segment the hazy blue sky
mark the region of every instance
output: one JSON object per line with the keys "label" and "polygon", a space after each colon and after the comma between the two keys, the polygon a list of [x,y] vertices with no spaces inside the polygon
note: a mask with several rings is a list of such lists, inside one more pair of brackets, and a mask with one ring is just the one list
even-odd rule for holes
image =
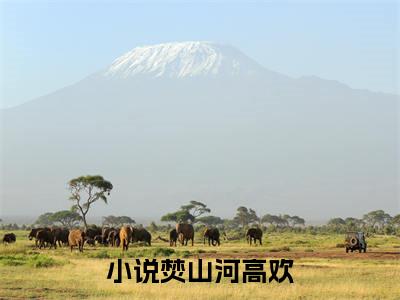
{"label": "hazy blue sky", "polygon": [[181,3],[173,1],[168,3],[119,1],[1,1],[1,7],[1,65],[1,106],[11,106],[34,98],[70,84],[107,65],[118,56],[136,46],[171,41],[196,40],[208,40],[231,44],[266,67],[292,76],[315,75],[328,79],[336,79],[353,87],[393,93],[399,93],[398,77],[399,61],[399,2],[375,1],[360,1],[349,3],[342,1],[285,2],[246,3],[238,1],[234,4],[220,3]]}

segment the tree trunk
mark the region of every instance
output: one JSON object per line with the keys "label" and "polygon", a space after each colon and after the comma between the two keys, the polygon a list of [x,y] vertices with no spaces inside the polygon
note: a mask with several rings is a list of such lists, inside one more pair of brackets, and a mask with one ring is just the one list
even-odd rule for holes
{"label": "tree trunk", "polygon": [[82,213],[82,219],[84,224],[85,232],[87,231],[88,226],[87,225],[86,218],[86,214]]}

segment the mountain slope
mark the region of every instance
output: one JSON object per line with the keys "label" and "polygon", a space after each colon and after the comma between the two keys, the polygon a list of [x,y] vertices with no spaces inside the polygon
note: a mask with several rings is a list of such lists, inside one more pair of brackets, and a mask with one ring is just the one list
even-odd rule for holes
{"label": "mountain slope", "polygon": [[[200,55],[210,44],[198,45],[193,57],[183,55],[189,49],[181,50],[171,61],[172,54],[159,55],[155,52],[139,63],[136,50],[118,59],[104,71],[92,75],[76,84],[21,106],[2,111],[3,137],[1,214],[26,214],[27,207],[34,214],[66,208],[70,205],[65,185],[68,180],[77,175],[99,173],[112,181],[115,186],[109,205],[97,205],[93,214],[125,214],[134,217],[157,217],[192,199],[197,199],[208,203],[216,215],[231,216],[238,205],[253,206],[260,214],[282,212],[320,219],[334,215],[359,215],[371,209],[381,208],[394,212],[398,207],[398,199],[396,126],[398,97],[389,95],[354,90],[338,83],[314,78],[293,79],[254,65],[251,60],[242,59],[242,55],[234,55],[230,58],[241,62],[240,70],[256,70],[233,73],[215,67],[218,60]],[[220,50],[221,55],[227,56],[227,51]],[[149,67],[138,70],[139,65]],[[171,64],[180,67],[173,70]]]}

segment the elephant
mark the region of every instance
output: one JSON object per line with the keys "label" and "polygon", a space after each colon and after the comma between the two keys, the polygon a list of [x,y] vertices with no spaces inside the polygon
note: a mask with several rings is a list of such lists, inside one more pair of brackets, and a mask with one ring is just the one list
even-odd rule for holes
{"label": "elephant", "polygon": [[206,228],[206,229],[203,236],[204,236],[204,240],[203,243],[204,245],[207,238],[208,240],[209,247],[212,243],[213,246],[219,245],[217,246],[220,246],[220,233],[218,229],[219,228]]}
{"label": "elephant", "polygon": [[37,232],[41,230],[50,231],[50,228],[44,227],[42,228],[32,228],[28,236],[29,241],[30,240],[35,239],[35,245],[37,249],[38,246],[38,240],[36,238]]}
{"label": "elephant", "polygon": [[109,233],[114,230],[115,230],[115,228],[109,227],[103,227],[102,230],[102,234],[101,232],[102,238],[102,244],[104,245],[106,245],[110,242],[108,241]]}
{"label": "elephant", "polygon": [[79,252],[83,252],[83,248],[85,240],[85,232],[79,229],[74,229],[76,230],[71,230],[68,237],[69,244],[71,251],[71,253],[74,247],[78,247]]}
{"label": "elephant", "polygon": [[252,243],[252,238],[254,241],[255,246],[258,239],[259,242],[261,246],[262,244],[262,237],[263,233],[261,229],[259,228],[249,228],[246,233],[246,237],[247,241],[249,244],[250,246]]}
{"label": "elephant", "polygon": [[36,244],[37,242],[40,250],[42,247],[46,247],[46,245],[49,245],[50,250],[53,246],[55,250],[57,248],[55,239],[54,234],[52,231],[44,230],[38,230],[36,234]]}
{"label": "elephant", "polygon": [[169,238],[170,244],[170,246],[175,246],[176,248],[176,244],[178,237],[178,235],[176,229],[172,229],[174,230],[171,230],[169,235],[170,239]]}
{"label": "elephant", "polygon": [[182,246],[183,245],[185,244],[187,246],[188,241],[191,240],[192,242],[192,247],[194,244],[194,229],[192,225],[191,224],[179,223],[180,224],[176,224],[176,231],[178,235],[179,240]]}
{"label": "elephant", "polygon": [[119,232],[119,237],[122,247],[122,251],[127,251],[129,246],[130,241],[132,237],[132,228],[129,226],[122,226]]}
{"label": "elephant", "polygon": [[6,233],[3,238],[3,244],[7,243],[7,244],[16,242],[16,235],[13,233]]}
{"label": "elephant", "polygon": [[58,246],[61,247],[63,243],[64,245],[68,243],[68,240],[69,230],[65,228],[54,227],[50,229],[54,237],[54,242],[57,243],[58,241]]}
{"label": "elephant", "polygon": [[151,245],[151,239],[152,237],[150,233],[144,228],[132,228],[132,242],[137,242],[141,241],[147,243],[150,247]]}
{"label": "elephant", "polygon": [[85,237],[94,239],[95,236],[103,234],[102,233],[102,228],[99,227],[94,225],[91,225],[90,227],[86,229],[85,233]]}

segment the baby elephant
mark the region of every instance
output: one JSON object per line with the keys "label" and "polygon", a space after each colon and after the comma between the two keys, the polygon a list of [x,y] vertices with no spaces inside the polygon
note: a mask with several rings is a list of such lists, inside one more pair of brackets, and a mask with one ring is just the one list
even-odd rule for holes
{"label": "baby elephant", "polygon": [[176,248],[176,244],[178,237],[178,235],[176,229],[174,229],[170,231],[170,246],[175,246]]}

